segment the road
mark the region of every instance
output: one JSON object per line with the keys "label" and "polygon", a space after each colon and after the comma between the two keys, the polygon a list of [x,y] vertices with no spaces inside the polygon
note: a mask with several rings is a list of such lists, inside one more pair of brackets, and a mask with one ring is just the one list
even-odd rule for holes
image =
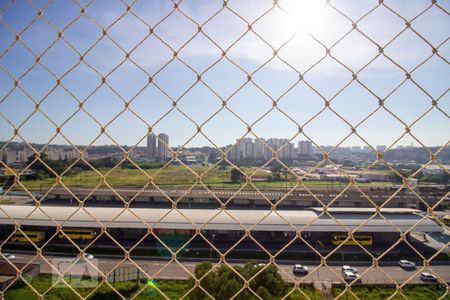
{"label": "road", "polygon": [[[95,263],[102,272],[116,268],[135,267],[137,264],[151,276],[157,279],[188,279],[194,271],[197,262],[177,262],[140,260],[136,259],[132,262],[117,258],[97,258],[91,261]],[[398,266],[387,266],[372,268],[356,264],[352,266],[357,268],[361,277],[362,283],[393,283],[392,279],[399,283],[405,282],[411,278],[410,283],[416,283],[420,282],[419,274],[423,271],[430,272],[440,277],[441,281],[450,282],[450,265],[434,265],[424,270],[418,269],[411,271],[404,270]],[[296,277],[292,275],[292,264],[277,264],[281,276],[288,282],[295,282],[293,281],[308,283],[315,281],[324,282],[344,282],[340,277],[340,266],[327,266],[307,265],[309,269],[309,275],[302,277]],[[43,258],[35,256],[31,254],[16,254],[15,263],[19,262],[26,263],[31,261],[34,263],[39,262],[41,266],[41,273],[52,273],[52,268]],[[52,259],[61,259],[61,256],[57,256],[45,255],[51,264]],[[232,265],[238,265],[233,262]]]}

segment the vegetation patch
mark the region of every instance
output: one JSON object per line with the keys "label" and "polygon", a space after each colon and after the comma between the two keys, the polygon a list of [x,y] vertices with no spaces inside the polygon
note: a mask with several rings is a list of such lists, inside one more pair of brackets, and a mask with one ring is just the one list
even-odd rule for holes
{"label": "vegetation patch", "polygon": [[[194,300],[211,299],[205,292],[206,291],[216,299],[228,299],[238,293],[235,299],[244,300],[250,300],[257,299],[254,293],[265,299],[280,299],[287,295],[284,299],[293,300],[301,300],[305,299],[320,300],[321,293],[311,285],[303,285],[296,289],[290,284],[284,282],[273,265],[259,265],[253,262],[249,262],[243,266],[233,266],[234,270],[224,264],[214,268],[210,262],[198,264],[195,270],[195,276],[201,279],[201,288],[194,288],[195,282],[193,278],[186,280],[159,280],[149,281],[145,280],[110,283],[114,288],[103,282],[99,282],[99,286],[95,288],[72,288],[64,287],[52,288],[52,275],[41,275],[32,279],[27,283],[19,281],[5,292],[5,299],[13,300],[20,299],[39,299],[39,294],[44,295],[43,299],[79,299],[78,294],[89,299],[112,299],[131,298],[143,300],[150,299],[154,300],[165,299],[179,299],[185,295],[185,299]],[[251,279],[249,286],[253,291],[246,289],[240,291],[244,284],[244,278],[247,280]]]}
{"label": "vegetation patch", "polygon": [[[233,269],[226,264],[222,264],[214,267],[210,262],[205,262],[196,266],[195,273],[195,278],[202,278],[200,287],[195,288],[190,294],[190,299],[211,299],[209,295],[216,299],[229,299],[237,294],[239,295],[233,299],[246,300],[258,299],[255,294],[264,299],[280,299],[282,298],[290,300],[311,299],[321,299],[321,293],[311,285],[304,285],[295,290],[292,285],[285,282],[281,277],[276,266],[272,265],[260,265],[250,261],[243,266],[233,266]],[[245,285],[245,280],[250,280],[249,285],[249,289],[242,289]],[[194,287],[194,279],[189,279],[190,285]]]}
{"label": "vegetation patch", "polygon": [[[398,300],[404,300],[405,298],[411,300],[425,300],[443,299],[441,298],[445,293],[445,287],[438,284],[409,284],[402,289],[402,293],[404,296],[398,293],[391,299]],[[386,299],[393,295],[396,291],[395,285],[358,285],[351,288],[352,293],[347,290],[339,299],[349,300],[364,299],[379,300]],[[334,297],[340,295],[345,290],[342,285],[332,287],[332,292]],[[449,300],[450,296],[447,295],[444,299]]]}

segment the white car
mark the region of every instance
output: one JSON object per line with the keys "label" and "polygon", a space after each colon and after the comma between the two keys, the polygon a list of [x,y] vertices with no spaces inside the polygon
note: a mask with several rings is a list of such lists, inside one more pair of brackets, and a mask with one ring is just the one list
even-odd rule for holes
{"label": "white car", "polygon": [[12,260],[16,258],[14,254],[7,253],[3,253],[3,254],[8,260]]}
{"label": "white car", "polygon": [[261,268],[265,266],[267,264],[261,263],[255,263],[254,266],[254,268]]}
{"label": "white car", "polygon": [[414,269],[416,268],[416,264],[413,262],[406,260],[400,260],[398,264],[399,264],[399,266],[405,269]]}
{"label": "white car", "polygon": [[357,274],[350,271],[344,271],[343,273],[343,277],[345,281],[349,282],[356,281],[354,280],[358,281],[360,279],[360,275]]}
{"label": "white car", "polygon": [[300,264],[295,264],[293,268],[293,274],[296,275],[305,275],[309,273],[309,271],[308,267]]}
{"label": "white car", "polygon": [[341,270],[343,274],[346,271],[353,272],[351,273],[357,274],[358,272],[356,268],[346,265],[343,265]]}
{"label": "white car", "polygon": [[430,273],[424,272],[422,272],[420,276],[420,279],[425,282],[437,282],[438,280],[438,278],[434,275]]}
{"label": "white car", "polygon": [[[94,259],[94,256],[92,254],[88,253],[84,253],[84,257],[86,260],[90,260]],[[78,255],[79,258],[81,258],[81,255]]]}

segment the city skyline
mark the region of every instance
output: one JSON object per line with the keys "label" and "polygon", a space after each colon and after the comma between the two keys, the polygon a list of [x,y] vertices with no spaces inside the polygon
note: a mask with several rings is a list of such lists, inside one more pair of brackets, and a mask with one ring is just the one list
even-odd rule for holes
{"label": "city skyline", "polygon": [[[235,142],[223,145],[219,145],[219,148],[223,148],[232,146],[238,144],[238,140],[242,140],[251,139],[254,141],[259,141],[261,140],[266,142],[270,140],[281,140],[295,144],[297,149],[300,142],[306,142],[311,143],[313,147],[317,148],[315,144],[308,140],[296,139],[292,140],[274,137],[255,137],[251,138],[247,137],[244,137],[239,139],[235,140]],[[362,149],[366,148],[372,148],[376,149],[383,146],[383,149],[392,148],[390,149],[401,148],[414,147],[418,148],[422,148],[422,146],[418,144],[411,143],[409,144],[396,144],[391,146],[393,147],[388,147],[388,145],[372,145],[362,144],[342,145],[337,148],[358,148]],[[145,139],[145,143],[142,143],[138,145],[116,144],[115,143],[98,145],[92,145],[74,144],[75,147],[85,148],[86,147],[99,147],[110,146],[114,147],[117,146],[131,148],[148,148],[148,142],[147,137],[153,134],[148,134]],[[188,147],[180,147],[183,145],[170,144],[169,148],[175,149],[182,148],[186,149],[208,147],[215,148],[215,147],[204,145]],[[47,147],[63,147],[67,148],[72,147],[71,144],[48,144]],[[22,142],[0,140],[0,144],[4,144],[8,143],[8,145],[19,144],[27,144]],[[26,142],[32,145],[38,145],[43,146],[47,144],[32,142],[34,141],[28,141]],[[443,147],[446,145],[434,145],[428,146],[426,147],[434,148],[439,147]],[[317,145],[323,147],[334,147],[335,145],[330,144],[326,145]]]}
{"label": "city skyline", "polygon": [[[388,149],[386,145],[377,145],[373,148],[368,146],[357,146],[339,147],[320,145],[321,150],[308,140],[300,140],[293,142],[286,139],[275,138],[259,139],[244,138],[238,140],[233,144],[220,147],[220,150],[226,152],[229,160],[237,162],[249,159],[263,159],[269,161],[272,157],[272,151],[278,151],[277,158],[284,160],[290,160],[310,158],[319,155],[324,151],[329,151],[334,148],[332,155],[342,154],[346,155],[353,154],[374,154],[374,151],[381,152],[390,152],[391,150],[412,149],[422,149],[419,147],[415,147],[411,145],[405,146],[401,145]],[[150,133],[147,137],[147,146],[130,147],[123,145],[129,153],[131,159],[140,161],[144,160],[149,161],[153,161],[166,160],[172,157],[171,152],[175,151],[179,157],[192,155],[200,148],[179,148],[179,146],[170,146],[168,135],[161,133],[157,135]],[[47,160],[72,160],[77,159],[81,156],[78,151],[83,151],[83,158],[90,160],[100,159],[106,157],[113,157],[117,159],[121,159],[121,149],[116,145],[106,145],[110,149],[105,152],[102,149],[101,154],[95,149],[106,147],[104,146],[97,146],[89,147],[78,145],[78,150],[68,145],[55,145],[51,144],[44,147],[35,149],[45,155]],[[2,159],[7,164],[16,162],[21,163],[28,161],[29,157],[34,156],[35,152],[24,143],[14,144],[9,145],[0,152]]]}

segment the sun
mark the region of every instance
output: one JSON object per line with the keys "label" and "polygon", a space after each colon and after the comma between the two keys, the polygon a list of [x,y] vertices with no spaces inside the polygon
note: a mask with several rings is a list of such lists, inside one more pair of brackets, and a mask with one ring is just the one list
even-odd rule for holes
{"label": "sun", "polygon": [[322,21],[321,12],[326,4],[326,0],[288,0],[284,1],[280,1],[279,6],[286,12],[287,16],[286,20],[284,20],[285,24],[290,30],[297,31],[304,31],[309,32],[314,31],[319,29]]}

